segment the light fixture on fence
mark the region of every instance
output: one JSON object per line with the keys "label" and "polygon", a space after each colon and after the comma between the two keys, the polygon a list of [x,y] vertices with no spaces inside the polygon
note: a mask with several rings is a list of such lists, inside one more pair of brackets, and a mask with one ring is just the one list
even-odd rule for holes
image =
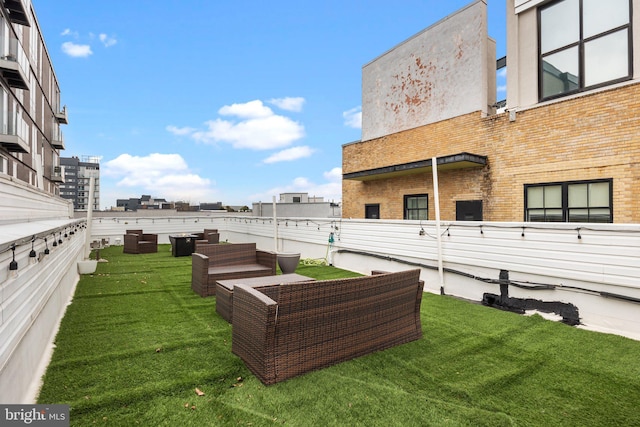
{"label": "light fixture on fence", "polygon": [[68,236],[67,229],[65,226],[65,232],[64,237],[67,238]]}
{"label": "light fixture on fence", "polygon": [[44,253],[45,255],[49,255],[50,253],[50,249],[49,251],[48,244],[46,236],[44,239],[45,243],[45,248]]}
{"label": "light fixture on fence", "polygon": [[580,231],[582,229],[578,228],[577,229],[577,233],[578,233],[577,237],[578,239],[582,239],[582,237]]}
{"label": "light fixture on fence", "polygon": [[34,238],[32,240],[32,246],[31,250],[29,254],[29,263],[32,264],[36,264],[37,262],[36,256],[37,256],[36,252],[34,249],[35,235]]}
{"label": "light fixture on fence", "polygon": [[15,259],[15,244],[12,244],[11,248],[12,250],[12,260],[9,265],[10,275],[11,278],[16,278],[18,275],[18,271],[17,273],[18,268],[18,264],[16,260]]}
{"label": "light fixture on fence", "polygon": [[59,235],[58,243],[61,245],[63,243],[62,236],[62,232],[60,232]]}

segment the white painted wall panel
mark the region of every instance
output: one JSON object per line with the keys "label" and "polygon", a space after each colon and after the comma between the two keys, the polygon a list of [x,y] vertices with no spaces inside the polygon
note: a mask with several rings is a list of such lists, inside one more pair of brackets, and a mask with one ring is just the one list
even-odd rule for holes
{"label": "white painted wall panel", "polygon": [[364,66],[362,72],[362,141],[368,140],[476,111],[486,112],[488,108],[488,61],[495,61],[495,49],[493,49],[493,59],[488,59],[489,45],[487,26],[486,4],[482,1],[476,1],[412,37]]}

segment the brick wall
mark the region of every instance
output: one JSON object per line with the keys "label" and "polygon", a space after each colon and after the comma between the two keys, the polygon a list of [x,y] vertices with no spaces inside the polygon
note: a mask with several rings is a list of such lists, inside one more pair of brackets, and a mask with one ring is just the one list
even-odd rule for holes
{"label": "brick wall", "polygon": [[[614,223],[640,222],[640,204],[636,195],[640,195],[640,84],[630,84],[517,112],[515,121],[509,121],[509,113],[481,119],[480,113],[473,113],[364,142],[343,145],[343,174],[466,152],[489,157],[487,166],[467,169],[441,170],[439,174],[441,220],[455,220],[455,200],[483,200],[484,221],[522,221],[524,216],[524,185],[528,184],[606,178],[613,178],[613,197]],[[343,180],[343,218],[364,218],[364,204],[379,203],[381,218],[403,219],[403,195],[429,193],[429,219],[435,219],[432,176],[430,172],[362,182],[351,180]]]}

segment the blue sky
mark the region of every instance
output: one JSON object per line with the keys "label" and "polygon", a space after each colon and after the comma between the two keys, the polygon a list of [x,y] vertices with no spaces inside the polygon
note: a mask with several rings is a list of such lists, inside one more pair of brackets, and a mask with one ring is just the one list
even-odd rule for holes
{"label": "blue sky", "polygon": [[[401,42],[466,5],[471,1],[363,0],[288,1],[136,0],[113,2],[79,0],[32,0],[61,87],[61,103],[68,106],[69,125],[63,126],[66,147],[62,156],[99,156],[101,165],[101,209],[114,207],[117,199],[147,194],[173,201],[187,201],[193,204],[221,201],[224,205],[246,205],[288,192],[303,192],[337,201],[341,198],[341,145],[360,139],[361,67]],[[505,55],[505,0],[488,0],[489,35],[497,41],[497,57]]]}

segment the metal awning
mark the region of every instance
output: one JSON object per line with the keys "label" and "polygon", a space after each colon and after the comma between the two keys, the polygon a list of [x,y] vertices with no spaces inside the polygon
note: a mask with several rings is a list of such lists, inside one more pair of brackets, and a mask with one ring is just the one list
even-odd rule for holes
{"label": "metal awning", "polygon": [[[413,162],[388,166],[343,174],[343,179],[364,181],[393,178],[400,176],[421,173],[430,173],[432,170],[432,159],[426,159]],[[457,169],[480,167],[486,165],[488,157],[464,152],[459,154],[437,157],[437,167],[439,171]]]}

